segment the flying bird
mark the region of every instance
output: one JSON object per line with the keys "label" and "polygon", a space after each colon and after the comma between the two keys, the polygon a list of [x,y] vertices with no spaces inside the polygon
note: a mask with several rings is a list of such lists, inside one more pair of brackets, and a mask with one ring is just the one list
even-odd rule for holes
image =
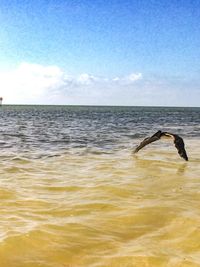
{"label": "flying bird", "polygon": [[174,143],[176,148],[177,148],[178,152],[178,153],[181,157],[187,161],[188,161],[188,157],[186,152],[184,143],[183,139],[179,136],[178,135],[167,132],[163,132],[159,130],[155,134],[150,137],[145,138],[136,148],[134,151],[134,153],[136,153],[141,149],[147,145],[158,140],[162,137],[168,137],[173,138]]}

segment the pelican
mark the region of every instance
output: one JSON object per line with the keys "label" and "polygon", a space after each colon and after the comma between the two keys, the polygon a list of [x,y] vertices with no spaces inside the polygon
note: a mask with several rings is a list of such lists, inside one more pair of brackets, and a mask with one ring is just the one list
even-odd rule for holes
{"label": "pelican", "polygon": [[141,149],[147,145],[158,140],[162,137],[169,137],[173,139],[176,149],[177,147],[178,153],[181,157],[187,161],[188,161],[188,157],[186,152],[184,142],[182,138],[179,135],[170,133],[168,132],[163,132],[159,130],[155,134],[150,137],[145,138],[139,145],[135,148],[134,153],[136,153]]}

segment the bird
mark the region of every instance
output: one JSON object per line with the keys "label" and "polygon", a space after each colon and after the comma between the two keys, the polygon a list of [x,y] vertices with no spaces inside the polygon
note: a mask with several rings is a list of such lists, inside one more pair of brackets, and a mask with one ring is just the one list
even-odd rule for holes
{"label": "bird", "polygon": [[183,140],[179,135],[167,132],[163,132],[160,130],[158,131],[150,137],[145,138],[139,145],[135,148],[134,153],[136,153],[141,149],[147,145],[158,140],[162,137],[168,137],[173,138],[174,143],[176,148],[177,148],[178,152],[178,153],[184,160],[188,161],[188,157],[185,149],[185,145]]}

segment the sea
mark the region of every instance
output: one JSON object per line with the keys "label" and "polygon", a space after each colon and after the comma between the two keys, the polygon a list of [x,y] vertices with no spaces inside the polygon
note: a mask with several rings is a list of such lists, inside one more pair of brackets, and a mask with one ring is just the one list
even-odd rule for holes
{"label": "sea", "polygon": [[[98,106],[53,106],[3,105],[0,110],[0,266],[5,267],[158,267],[200,267],[200,108],[158,107],[120,107]],[[136,146],[145,138],[159,130],[166,131],[180,135],[184,141],[189,160],[188,162],[179,156],[172,139],[160,140],[148,145],[136,154],[132,153]]]}

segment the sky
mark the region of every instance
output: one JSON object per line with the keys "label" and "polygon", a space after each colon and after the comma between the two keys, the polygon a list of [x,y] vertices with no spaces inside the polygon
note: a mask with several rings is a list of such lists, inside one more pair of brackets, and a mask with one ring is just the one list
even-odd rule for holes
{"label": "sky", "polygon": [[200,106],[200,0],[107,0],[0,0],[0,94],[5,104],[50,104],[73,105],[113,105],[144,106]]}

